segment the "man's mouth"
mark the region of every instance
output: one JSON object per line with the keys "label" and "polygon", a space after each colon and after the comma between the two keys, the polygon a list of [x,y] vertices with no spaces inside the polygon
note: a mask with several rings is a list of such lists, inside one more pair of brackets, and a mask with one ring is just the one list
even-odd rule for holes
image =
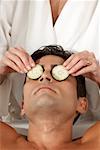
{"label": "man's mouth", "polygon": [[42,86],[38,88],[33,92],[34,95],[41,91],[47,91],[45,92],[49,91],[55,93],[57,92],[52,88],[49,86]]}

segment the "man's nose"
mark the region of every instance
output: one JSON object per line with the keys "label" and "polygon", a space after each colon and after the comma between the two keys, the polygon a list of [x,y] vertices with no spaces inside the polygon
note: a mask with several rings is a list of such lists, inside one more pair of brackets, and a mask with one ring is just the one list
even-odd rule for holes
{"label": "man's nose", "polygon": [[50,72],[44,72],[40,78],[39,77],[39,82],[52,82],[53,80],[52,76],[51,76]]}

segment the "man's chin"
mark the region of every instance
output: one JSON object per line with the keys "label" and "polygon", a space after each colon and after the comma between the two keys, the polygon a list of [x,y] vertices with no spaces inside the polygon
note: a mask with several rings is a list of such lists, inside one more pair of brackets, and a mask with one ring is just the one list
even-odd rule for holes
{"label": "man's chin", "polygon": [[55,104],[55,100],[54,97],[51,96],[46,94],[44,94],[41,96],[40,97],[38,100],[38,105],[49,106],[54,105]]}
{"label": "man's chin", "polygon": [[33,114],[48,117],[46,116],[51,116],[55,114],[56,113],[57,114],[60,109],[61,106],[60,105],[57,99],[49,95],[45,94],[41,96],[36,97],[38,98],[31,100],[33,101],[31,107],[32,112],[33,110]]}
{"label": "man's chin", "polygon": [[45,107],[49,108],[47,107],[53,107],[57,105],[57,100],[53,97],[52,96],[45,93],[46,94],[39,95],[37,98],[33,99],[34,105],[34,106],[42,108],[47,108]]}

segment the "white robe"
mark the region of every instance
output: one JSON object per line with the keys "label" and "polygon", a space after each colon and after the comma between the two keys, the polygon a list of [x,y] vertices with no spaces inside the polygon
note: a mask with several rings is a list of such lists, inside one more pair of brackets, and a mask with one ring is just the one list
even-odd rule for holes
{"label": "white robe", "polygon": [[[100,0],[68,0],[63,9],[54,26],[53,25],[51,9],[49,0],[0,0],[0,59],[4,55],[5,51],[10,47],[20,46],[26,49],[29,54],[31,54],[40,47],[46,45],[53,44],[57,44],[62,45],[65,49],[77,51],[79,52],[84,50],[88,50],[94,52],[98,61],[100,58],[100,37],[99,39],[100,33]],[[21,87],[22,89],[23,84],[22,80],[22,76],[18,75],[14,73],[14,74],[8,76],[0,87],[0,115],[7,115],[8,111],[8,107],[9,101],[13,101],[13,98],[19,102],[22,92]],[[93,112],[97,112],[100,111],[100,101],[98,103],[98,97],[95,100],[95,107]],[[16,114],[17,107],[12,112]]]}

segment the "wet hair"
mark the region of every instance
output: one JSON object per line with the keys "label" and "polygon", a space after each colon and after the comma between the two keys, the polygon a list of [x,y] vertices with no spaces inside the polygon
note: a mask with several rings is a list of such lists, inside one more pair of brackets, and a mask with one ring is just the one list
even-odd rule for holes
{"label": "wet hair", "polygon": [[[66,60],[73,54],[72,52],[67,50],[67,51],[62,48],[64,47],[57,45],[48,45],[50,46],[45,46],[41,47],[31,55],[32,59],[36,62],[36,61],[44,56],[49,55],[53,55],[58,56],[64,59],[65,60]],[[77,95],[78,99],[80,97],[86,97],[86,93],[85,78],[81,75],[75,77],[77,82]]]}

